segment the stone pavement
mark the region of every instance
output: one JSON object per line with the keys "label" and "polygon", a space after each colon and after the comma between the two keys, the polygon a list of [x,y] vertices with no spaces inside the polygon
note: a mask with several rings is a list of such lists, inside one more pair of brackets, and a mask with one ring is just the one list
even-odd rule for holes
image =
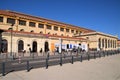
{"label": "stone pavement", "polygon": [[5,76],[0,76],[0,80],[15,80],[13,79],[20,80],[120,80],[120,54],[115,55],[106,57],[105,57],[94,59],[89,60],[91,61],[86,61],[88,60],[81,62],[83,63],[79,62],[75,62],[74,64],[67,63],[69,64],[63,64],[63,65],[61,68],[59,65],[55,66],[50,66],[48,69],[42,68],[33,69],[29,72],[26,71],[26,70],[15,72],[10,73]]}

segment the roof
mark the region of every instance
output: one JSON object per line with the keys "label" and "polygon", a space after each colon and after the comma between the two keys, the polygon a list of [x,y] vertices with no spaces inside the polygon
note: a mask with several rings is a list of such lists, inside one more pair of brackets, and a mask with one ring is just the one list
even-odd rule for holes
{"label": "roof", "polygon": [[[92,35],[96,35],[97,34],[106,36],[115,38],[119,39],[117,38],[119,37],[108,34],[100,32],[92,32],[88,33],[84,33],[80,35],[81,36],[85,36]],[[79,36],[78,36],[78,37],[79,37]]]}
{"label": "roof", "polygon": [[40,17],[33,16],[26,14],[13,11],[7,10],[0,10],[0,15],[4,15],[9,16],[23,18],[33,20],[41,22],[46,22],[52,24],[63,26],[65,26],[73,28],[78,28],[85,31],[86,32],[94,32],[94,30],[89,29],[77,26],[69,24],[63,23],[64,22],[59,22],[57,21],[44,18]]}

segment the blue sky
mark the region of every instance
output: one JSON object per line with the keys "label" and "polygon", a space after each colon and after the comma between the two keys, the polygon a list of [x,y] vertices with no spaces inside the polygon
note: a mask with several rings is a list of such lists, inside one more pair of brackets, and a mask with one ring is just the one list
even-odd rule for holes
{"label": "blue sky", "polygon": [[84,27],[86,28],[95,30],[101,32],[108,33],[106,34],[118,35],[120,39],[120,0],[0,0],[0,9],[5,10],[11,10],[28,14],[36,16],[38,16],[54,20],[71,24],[78,26]]}

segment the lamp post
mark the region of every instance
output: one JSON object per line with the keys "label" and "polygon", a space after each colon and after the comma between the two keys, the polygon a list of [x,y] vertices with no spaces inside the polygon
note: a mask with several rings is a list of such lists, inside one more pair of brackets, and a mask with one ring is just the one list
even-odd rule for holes
{"label": "lamp post", "polygon": [[11,35],[11,47],[10,50],[11,48],[10,53],[12,56],[12,38],[13,34],[12,36],[13,30],[13,28],[14,24],[12,22],[11,27],[11,33],[10,31]]}

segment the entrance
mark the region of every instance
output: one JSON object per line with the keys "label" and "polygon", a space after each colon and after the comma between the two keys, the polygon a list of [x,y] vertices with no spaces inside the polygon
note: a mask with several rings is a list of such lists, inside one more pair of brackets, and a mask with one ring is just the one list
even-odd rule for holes
{"label": "entrance", "polygon": [[44,48],[45,52],[49,51],[49,45],[47,41],[46,41],[44,46],[46,47],[44,47],[45,49]]}
{"label": "entrance", "polygon": [[1,51],[2,53],[6,53],[8,50],[8,43],[6,39],[3,39],[1,45]]}
{"label": "entrance", "polygon": [[21,39],[18,43],[18,52],[22,52],[24,49],[24,43]]}
{"label": "entrance", "polygon": [[37,52],[37,42],[35,40],[32,45],[32,52]]}

